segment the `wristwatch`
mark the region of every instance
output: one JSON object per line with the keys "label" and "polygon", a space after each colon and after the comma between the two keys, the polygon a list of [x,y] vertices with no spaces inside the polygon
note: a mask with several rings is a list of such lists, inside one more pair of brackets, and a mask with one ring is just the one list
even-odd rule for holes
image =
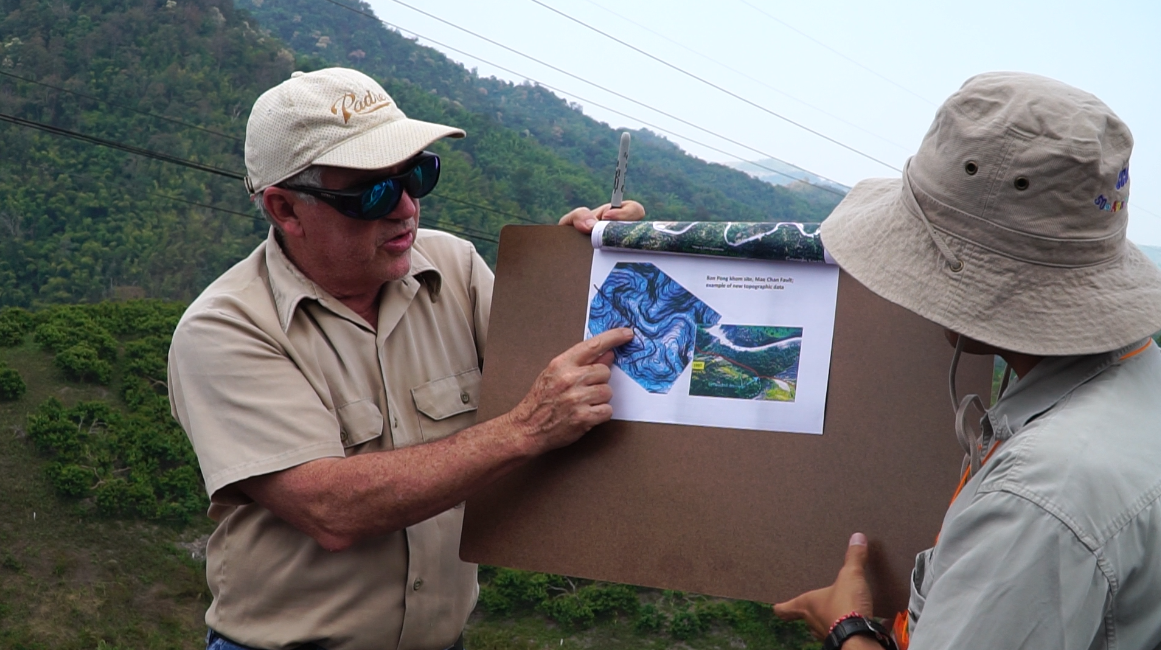
{"label": "wristwatch", "polygon": [[824,641],[822,646],[823,650],[839,650],[850,637],[861,635],[870,637],[888,650],[898,650],[897,646],[886,628],[874,620],[858,615],[850,615],[837,621]]}

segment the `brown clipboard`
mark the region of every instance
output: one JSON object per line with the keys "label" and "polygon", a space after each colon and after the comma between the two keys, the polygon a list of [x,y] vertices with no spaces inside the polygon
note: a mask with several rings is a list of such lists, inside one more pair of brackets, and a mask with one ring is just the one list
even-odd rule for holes
{"label": "brown clipboard", "polygon": [[[877,296],[844,272],[840,274],[824,433],[816,435],[612,421],[593,429],[577,443],[535,459],[479,492],[467,501],[460,554],[466,561],[615,582],[772,603],[833,582],[852,532],[861,531],[871,540],[870,577],[878,616],[889,616],[907,607],[909,576],[916,553],[932,545],[958,480],[962,454],[955,437],[947,374],[953,350],[940,327]],[[479,410],[480,421],[500,415],[518,404],[543,367],[555,356],[583,338],[592,250],[589,240],[572,229],[554,226],[508,226],[502,230]],[[993,357],[965,356],[959,367],[958,392],[989,395]]]}

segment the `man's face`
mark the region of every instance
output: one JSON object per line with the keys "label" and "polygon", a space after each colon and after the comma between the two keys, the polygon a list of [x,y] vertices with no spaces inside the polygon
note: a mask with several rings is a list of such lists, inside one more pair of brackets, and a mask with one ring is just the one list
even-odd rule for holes
{"label": "man's face", "polygon": [[[404,192],[397,206],[387,217],[374,221],[363,221],[346,217],[318,199],[313,204],[298,200],[295,210],[303,231],[301,241],[292,246],[292,256],[307,274],[331,291],[356,293],[375,290],[384,283],[403,278],[410,270],[412,246],[415,240],[420,210],[418,202]],[[323,168],[322,185],[328,189],[346,189],[396,173],[402,169],[402,165],[378,170],[360,170],[332,167]]]}

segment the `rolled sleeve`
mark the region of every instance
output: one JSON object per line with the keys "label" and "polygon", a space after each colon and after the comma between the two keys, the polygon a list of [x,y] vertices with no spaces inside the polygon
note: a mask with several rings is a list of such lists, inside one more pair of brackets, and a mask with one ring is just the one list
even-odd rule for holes
{"label": "rolled sleeve", "polygon": [[957,648],[1088,649],[1101,634],[1111,586],[1102,571],[1099,551],[1090,550],[1065,523],[1039,505],[1017,495],[1002,491],[978,494],[971,504],[947,520],[931,562],[932,581],[921,616],[911,638],[910,650],[929,650]]}
{"label": "rolled sleeve", "polygon": [[243,495],[222,489],[250,477],[282,470],[319,458],[345,456],[337,419],[276,340],[258,327],[227,313],[204,311],[182,321],[174,335],[169,358],[170,391],[174,414],[188,435],[198,457],[207,490],[213,503],[236,505],[249,502]]}

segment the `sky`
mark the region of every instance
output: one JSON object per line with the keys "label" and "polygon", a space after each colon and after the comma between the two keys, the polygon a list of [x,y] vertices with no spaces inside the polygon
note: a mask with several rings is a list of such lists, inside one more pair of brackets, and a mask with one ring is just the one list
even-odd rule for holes
{"label": "sky", "polygon": [[[729,163],[775,157],[848,186],[863,178],[894,176],[918,146],[940,103],[972,75],[993,70],[1015,70],[1050,76],[1097,95],[1128,124],[1136,139],[1130,170],[1129,237],[1138,244],[1161,245],[1161,38],[1161,1],[1098,2],[1090,0],[977,0],[971,3],[909,0],[780,2],[764,0],[488,0],[368,0],[379,18],[485,76],[549,86],[590,116],[617,128],[651,128],[705,161]],[[575,21],[582,22],[628,44],[622,44]],[[616,153],[610,151],[610,180]],[[489,43],[452,24],[494,41]]]}

